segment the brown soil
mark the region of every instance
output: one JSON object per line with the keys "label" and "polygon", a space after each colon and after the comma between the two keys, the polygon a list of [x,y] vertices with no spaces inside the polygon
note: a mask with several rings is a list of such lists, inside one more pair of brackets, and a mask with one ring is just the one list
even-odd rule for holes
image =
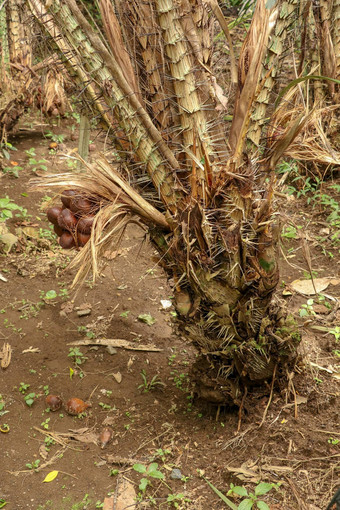
{"label": "brown soil", "polygon": [[[66,161],[48,153],[50,140],[43,136],[51,127],[34,122],[25,125],[10,142],[19,150],[10,154],[23,167],[17,180],[6,173],[1,179],[1,198],[7,195],[16,203],[28,209],[29,217],[7,221],[8,229],[19,236],[19,241],[9,254],[1,253],[0,273],[9,281],[0,281],[0,344],[8,342],[12,349],[11,364],[5,369],[0,369],[0,420],[1,468],[0,498],[7,502],[6,510],[75,510],[100,508],[107,494],[114,491],[123,476],[135,484],[136,494],[142,475],[132,468],[134,463],[147,465],[157,462],[165,480],[150,478],[151,483],[140,497],[138,508],[176,508],[167,498],[177,493],[177,508],[217,510],[228,507],[208,485],[206,479],[226,495],[232,482],[253,492],[258,480],[282,485],[261,497],[272,509],[324,510],[339,482],[340,458],[339,400],[339,359],[333,351],[339,347],[333,335],[311,329],[315,325],[332,328],[340,321],[336,309],[340,286],[330,286],[326,291],[332,312],[320,307],[316,316],[300,319],[304,361],[285,392],[274,391],[264,422],[260,427],[268,402],[268,397],[251,396],[238,433],[238,409],[216,409],[193,401],[190,384],[190,368],[196,357],[196,351],[171,328],[172,312],[162,310],[160,299],[168,299],[172,292],[162,272],[152,260],[153,248],[144,242],[144,232],[131,228],[119,252],[114,252],[98,283],[87,282],[75,296],[70,287],[74,273],[64,269],[74,252],[61,250],[52,236],[41,208],[42,195],[28,190],[28,181],[34,175],[25,150],[35,148],[37,161],[46,157],[49,170],[58,171],[67,168]],[[322,228],[329,228],[324,215],[316,214],[305,202],[282,199],[281,209],[309,234],[313,268],[322,276],[338,276],[335,250],[328,234],[323,244],[316,239]],[[109,353],[106,347],[80,346],[82,364],[77,367],[70,355],[70,342],[90,338],[126,339],[135,345],[152,344],[163,350],[159,352],[118,349]],[[303,276],[306,263],[298,240],[283,239],[283,250],[294,269],[282,258],[282,279],[287,284]],[[93,404],[82,417],[67,415],[64,407],[54,413],[48,412],[45,398],[47,393],[59,395],[64,403],[73,396]],[[280,287],[278,297],[296,317],[306,297],[296,294],[284,298]],[[78,141],[72,141],[70,125],[52,128],[54,133],[67,135],[59,153],[75,148]],[[98,443],[98,436],[106,425],[113,430],[113,438],[104,449]],[[139,321],[139,314],[149,314],[157,320],[152,326]],[[55,469],[59,474],[51,483],[43,483],[45,476]],[[171,480],[172,468],[179,468],[183,480]],[[91,309],[90,315],[79,317],[77,307]],[[24,397],[35,392],[31,408],[26,403]],[[53,289],[58,298],[47,300],[45,294]],[[49,433],[54,433],[55,444],[45,443]],[[95,142],[97,150],[103,149],[99,138]],[[333,252],[331,260],[322,250]],[[229,496],[237,506],[241,501]],[[142,370],[147,380],[143,387]],[[57,433],[70,433],[67,438]]]}

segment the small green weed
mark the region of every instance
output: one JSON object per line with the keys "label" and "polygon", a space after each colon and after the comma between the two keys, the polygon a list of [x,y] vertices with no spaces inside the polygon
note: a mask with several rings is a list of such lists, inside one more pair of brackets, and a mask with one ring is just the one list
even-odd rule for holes
{"label": "small green weed", "polygon": [[230,489],[227,494],[228,496],[232,495],[236,495],[240,497],[244,498],[238,507],[238,510],[250,510],[256,506],[259,510],[270,510],[270,507],[263,501],[259,499],[260,496],[264,496],[266,494],[274,488],[277,490],[279,488],[279,484],[260,482],[255,488],[254,493],[250,492],[243,486],[235,486],[232,484],[230,484]]}
{"label": "small green weed", "polygon": [[74,363],[78,366],[84,363],[87,359],[87,357],[80,351],[79,347],[72,347],[74,348],[70,348],[69,351],[68,357],[74,358],[73,359]]}
{"label": "small green weed", "polygon": [[7,166],[2,168],[2,172],[12,177],[17,178],[19,177],[19,171],[23,170],[23,167],[18,165],[14,165],[16,166]]}
{"label": "small green weed", "polygon": [[27,405],[27,406],[31,407],[33,404],[35,400],[39,395],[33,392],[26,395],[25,395],[24,399]]}
{"label": "small green weed", "polygon": [[138,386],[138,389],[143,389],[144,393],[154,390],[158,387],[161,386],[165,387],[165,383],[164,383],[160,380],[158,375],[153,376],[151,380],[149,382],[147,379],[147,375],[145,370],[144,369],[140,372],[143,382],[143,383]]}
{"label": "small green weed", "polygon": [[17,151],[17,148],[12,145],[12,144],[8,142],[3,141],[1,142],[0,143],[0,150],[5,158],[5,159],[10,160],[11,156],[9,151]]}
{"label": "small green weed", "polygon": [[77,331],[82,334],[85,334],[86,337],[92,339],[93,339],[97,336],[96,335],[93,331],[89,330],[86,326],[78,326],[78,327]]}
{"label": "small green weed", "polygon": [[28,389],[30,386],[30,384],[28,384],[21,382],[19,388],[19,392],[22,392],[20,393],[25,394]]}
{"label": "small green weed", "polygon": [[332,329],[329,329],[328,333],[334,335],[335,339],[335,340],[337,343],[340,339],[340,326],[336,326]]}
{"label": "small green weed", "polygon": [[141,464],[134,464],[133,469],[137,472],[144,475],[140,480],[139,489],[144,493],[148,485],[151,485],[151,479],[157,479],[164,480],[164,475],[158,468],[158,463],[152,463],[148,466]]}
{"label": "small green weed", "polygon": [[312,299],[308,299],[306,304],[302,304],[300,309],[299,310],[299,316],[302,317],[311,316],[315,316],[316,314],[313,309],[314,300]]}
{"label": "small green weed", "polygon": [[31,167],[32,172],[43,171],[47,171],[48,169],[46,163],[48,163],[46,159],[42,159],[38,160],[33,157],[30,157],[28,163],[32,168]]}
{"label": "small green weed", "polygon": [[36,460],[30,463],[27,463],[25,464],[28,469],[35,470],[39,467],[40,461],[40,459],[36,459]]}
{"label": "small green weed", "polygon": [[63,143],[64,139],[65,139],[65,135],[61,134],[54,134],[53,132],[49,131],[45,134],[46,137],[50,139],[54,142],[59,143]]}
{"label": "small green weed", "polygon": [[15,203],[7,196],[3,198],[0,198],[0,222],[3,222],[9,219],[13,218],[13,211],[18,211],[18,213],[14,215],[15,217],[22,218],[27,217],[27,209],[24,208]]}

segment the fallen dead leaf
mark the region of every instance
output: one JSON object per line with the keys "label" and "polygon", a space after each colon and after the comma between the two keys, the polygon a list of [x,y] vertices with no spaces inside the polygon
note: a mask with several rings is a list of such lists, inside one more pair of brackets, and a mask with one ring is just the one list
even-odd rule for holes
{"label": "fallen dead leaf", "polygon": [[[309,295],[313,295],[317,292],[319,293],[326,289],[332,281],[336,279],[326,278],[314,278],[313,281],[311,279],[305,280],[295,280],[289,285],[293,290],[302,294]],[[315,290],[313,285],[314,280]],[[315,291],[316,288],[316,292]]]}
{"label": "fallen dead leaf", "polygon": [[113,425],[115,422],[115,418],[113,417],[109,417],[109,416],[105,418],[102,424],[105,425]]}
{"label": "fallen dead leaf", "polygon": [[112,497],[107,498],[107,497],[104,499],[103,510],[114,510],[114,498]]}
{"label": "fallen dead leaf", "polygon": [[118,482],[117,493],[116,500],[113,507],[114,510],[125,510],[129,507],[129,510],[134,510],[136,507],[135,499],[136,501],[136,493],[133,485],[129,481],[122,477]]}
{"label": "fallen dead leaf", "polygon": [[120,384],[122,380],[122,376],[120,372],[118,371],[119,372],[115,373],[112,374],[117,383],[119,383]]}
{"label": "fallen dead leaf", "polygon": [[92,309],[92,305],[89,303],[83,303],[81,304],[74,309],[77,311],[85,310],[89,309]]}

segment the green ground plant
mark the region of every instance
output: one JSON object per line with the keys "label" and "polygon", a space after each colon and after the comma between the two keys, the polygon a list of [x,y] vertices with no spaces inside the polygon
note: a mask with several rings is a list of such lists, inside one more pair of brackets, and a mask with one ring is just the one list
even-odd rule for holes
{"label": "green ground plant", "polygon": [[155,389],[160,387],[164,387],[165,385],[159,378],[158,374],[152,377],[152,379],[148,381],[146,372],[143,368],[140,374],[142,378],[143,382],[138,387],[138,389],[143,389],[144,393],[155,390]]}

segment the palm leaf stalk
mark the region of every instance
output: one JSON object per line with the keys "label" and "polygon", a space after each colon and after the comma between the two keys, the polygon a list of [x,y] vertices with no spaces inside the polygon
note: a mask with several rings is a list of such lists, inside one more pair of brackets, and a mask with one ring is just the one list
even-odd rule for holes
{"label": "palm leaf stalk", "polygon": [[8,53],[9,60],[5,66],[3,61],[2,72],[2,79],[0,85],[2,94],[0,96],[0,135],[1,139],[5,137],[7,133],[13,129],[24,112],[32,102],[32,91],[35,88],[37,80],[31,69],[32,57],[31,40],[28,21],[28,10],[25,0],[12,0],[5,3],[6,21],[6,29]]}
{"label": "palm leaf stalk", "polygon": [[[112,140],[123,161],[121,165],[130,177],[130,183],[119,176],[120,168],[103,161],[90,165],[77,177],[70,175],[50,176],[34,184],[40,188],[77,189],[80,194],[89,195],[99,209],[95,218],[90,240],[74,259],[81,264],[78,281],[92,271],[97,274],[107,245],[115,246],[128,222],[137,221],[146,227],[160,254],[160,263],[173,281],[175,306],[180,328],[199,350],[201,356],[194,368],[197,395],[217,403],[242,403],[242,386],[270,379],[275,373],[284,376],[295,364],[298,339],[295,329],[280,308],[271,303],[279,276],[277,258],[278,229],[273,204],[275,179],[273,170],[277,162],[303,128],[307,120],[303,115],[289,123],[281,136],[269,142],[261,162],[252,161],[246,150],[246,141],[254,101],[261,85],[262,64],[277,9],[266,9],[264,0],[258,0],[252,22],[240,55],[238,90],[229,140],[221,138],[213,120],[218,102],[212,89],[209,98],[204,99],[210,81],[205,64],[197,59],[197,45],[190,43],[180,18],[187,1],[155,0],[148,2],[152,11],[152,24],[156,23],[158,48],[155,53],[149,53],[145,27],[135,27],[137,44],[135,57],[131,45],[122,58],[126,62],[127,54],[132,55],[131,64],[138,77],[144,76],[151,83],[161,80],[151,93],[160,95],[163,111],[172,111],[162,119],[149,102],[145,84],[128,86],[125,73],[132,71],[130,65],[123,71],[119,60],[88,24],[74,0],[49,0],[49,10],[38,0],[26,0],[63,58],[76,83],[82,88],[86,104],[96,109],[103,118],[108,128],[123,131],[130,147],[129,155],[113,133]],[[130,0],[116,2],[117,14],[132,19]],[[129,25],[117,40],[121,43],[134,25]],[[171,97],[165,98],[169,76],[172,83]],[[149,68],[137,71],[138,66],[146,65],[147,54],[151,59]],[[262,174],[269,176],[268,184],[263,184]],[[198,0],[190,3],[201,8],[203,4]],[[154,67],[162,63],[157,75]],[[110,17],[116,14],[110,8]]]}
{"label": "palm leaf stalk", "polygon": [[334,46],[334,51],[336,59],[336,76],[339,80],[340,76],[340,0],[334,0],[333,9],[333,15],[332,34],[332,38]]}
{"label": "palm leaf stalk", "polygon": [[252,114],[252,121],[247,138],[257,147],[259,146],[261,137],[265,135],[264,125],[266,117],[266,112],[272,98],[276,83],[276,78],[280,73],[284,59],[288,53],[290,44],[289,43],[288,32],[293,30],[293,26],[296,21],[296,16],[298,5],[298,0],[284,0],[279,3],[279,11],[271,37],[267,51],[264,58],[264,63],[262,71],[262,77],[265,81],[261,90],[257,96]]}

